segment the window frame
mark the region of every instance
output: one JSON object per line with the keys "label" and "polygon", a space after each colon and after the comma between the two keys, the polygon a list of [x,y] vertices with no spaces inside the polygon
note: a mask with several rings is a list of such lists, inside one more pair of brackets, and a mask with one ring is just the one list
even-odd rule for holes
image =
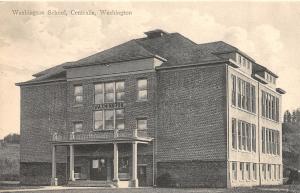
{"label": "window frame", "polygon": [[[93,111],[93,131],[103,131],[118,130],[116,129],[121,130],[126,129],[125,118],[125,108],[118,108],[114,109],[107,109],[97,110]],[[106,122],[105,112],[108,111],[113,111],[113,117],[112,122],[113,120],[113,128],[106,128]],[[117,120],[116,111],[118,111],[119,110],[123,110],[124,114],[124,115],[123,119],[117,119],[119,120],[123,120],[124,124],[124,128],[117,128],[117,122],[116,124]],[[102,112],[102,129],[95,129],[95,121],[96,123],[95,114],[97,112]],[[112,120],[107,120],[107,121],[111,121]]]}
{"label": "window frame", "polygon": [[[83,89],[83,85],[81,84],[77,84],[73,85],[73,90],[74,104],[77,105],[82,105],[83,103],[83,91],[84,93]],[[81,91],[78,95],[78,93],[76,93],[76,87],[81,87]],[[77,101],[77,97],[81,97],[81,101],[79,101],[81,102]]]}
{"label": "window frame", "polygon": [[232,176],[233,176],[232,180],[236,181],[237,179],[237,162],[232,162],[231,166],[232,168],[231,167]]}
{"label": "window frame", "polygon": [[234,118],[232,118],[232,148],[236,150],[237,148],[238,150],[237,137],[238,137],[237,132],[237,120]]}
{"label": "window frame", "polygon": [[[93,103],[94,105],[101,104],[112,103],[121,102],[125,102],[126,98],[125,97],[126,95],[125,80],[113,80],[115,81],[99,82],[95,82],[94,85],[94,99]],[[125,89],[121,92],[117,92],[117,83],[123,83],[124,85],[123,89]],[[110,94],[111,94],[113,93],[113,102],[107,102],[106,99],[106,94]],[[107,93],[106,90],[106,85],[109,84],[113,84],[113,92],[109,92]],[[96,102],[96,95],[98,94],[102,94],[102,101],[99,103]],[[97,93],[96,90],[96,85],[101,85],[102,89],[102,93]],[[124,100],[118,100],[118,93],[124,93]]]}
{"label": "window frame", "polygon": [[[137,101],[147,101],[149,99],[148,92],[149,89],[147,88],[149,87],[148,82],[148,78],[140,78],[138,79],[137,80]],[[139,81],[146,81],[146,89],[140,89],[139,86]],[[140,92],[144,92],[142,91],[146,92],[146,98],[144,99],[140,98]]]}
{"label": "window frame", "polygon": [[[73,121],[73,132],[76,133],[82,133],[83,131],[83,121]],[[81,124],[81,130],[80,131],[76,131],[76,124]]]}
{"label": "window frame", "polygon": [[[147,130],[148,128],[148,118],[146,117],[138,117],[140,118],[136,118],[136,129],[139,130]],[[139,121],[146,121],[146,128],[139,128]]]}

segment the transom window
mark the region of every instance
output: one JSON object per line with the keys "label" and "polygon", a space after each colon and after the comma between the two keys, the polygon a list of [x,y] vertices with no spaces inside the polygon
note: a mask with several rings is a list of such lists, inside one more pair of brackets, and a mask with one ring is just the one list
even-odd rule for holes
{"label": "transom window", "polygon": [[145,118],[141,119],[137,119],[137,129],[147,129],[147,119]]}
{"label": "transom window", "polygon": [[138,82],[138,92],[137,99],[140,100],[147,100],[148,98],[148,87],[147,89],[148,85],[147,87],[148,82],[147,79],[139,79]]}
{"label": "transom window", "polygon": [[74,87],[74,91],[75,103],[78,104],[82,104],[83,100],[83,89],[82,85],[75,85]]}
{"label": "transom window", "polygon": [[119,129],[123,129],[125,128],[124,119],[124,109],[112,109],[110,110],[94,111],[94,130],[106,130]]}
{"label": "transom window", "polygon": [[124,81],[119,81],[117,82],[99,83],[95,84],[94,87],[95,92],[94,101],[95,104],[111,103],[118,102],[123,102],[125,99],[125,90]]}

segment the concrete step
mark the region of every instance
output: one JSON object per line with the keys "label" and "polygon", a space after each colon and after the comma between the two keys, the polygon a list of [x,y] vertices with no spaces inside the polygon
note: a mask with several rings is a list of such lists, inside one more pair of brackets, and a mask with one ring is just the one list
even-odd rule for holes
{"label": "concrete step", "polygon": [[77,180],[75,181],[69,181],[67,185],[67,186],[74,187],[116,187],[112,184],[114,183],[110,181],[104,181],[88,180]]}

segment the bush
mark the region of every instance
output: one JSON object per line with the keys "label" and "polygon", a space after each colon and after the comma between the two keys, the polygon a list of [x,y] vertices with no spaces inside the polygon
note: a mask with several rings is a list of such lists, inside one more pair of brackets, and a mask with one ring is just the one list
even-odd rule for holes
{"label": "bush", "polygon": [[165,173],[161,175],[157,178],[157,186],[160,187],[170,187],[174,186],[174,182],[170,174],[169,173]]}

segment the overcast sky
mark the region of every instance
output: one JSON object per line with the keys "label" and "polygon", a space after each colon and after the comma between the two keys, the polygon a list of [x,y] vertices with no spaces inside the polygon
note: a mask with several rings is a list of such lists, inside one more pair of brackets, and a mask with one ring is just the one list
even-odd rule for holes
{"label": "overcast sky", "polygon": [[[166,3],[105,3],[101,2],[93,3],[68,3],[58,2],[54,3],[38,2],[29,3],[21,2],[10,3],[0,2],[0,99],[1,103],[0,110],[0,138],[11,132],[19,133],[20,125],[20,105],[19,88],[13,84],[31,79],[33,74],[50,67],[69,61],[73,61],[108,48],[134,38],[143,37],[143,32],[153,29],[160,28],[168,32],[178,32],[198,43],[202,43],[221,40],[230,43],[245,52],[261,64],[266,66],[279,75],[278,86],[286,90],[287,94],[283,96],[283,109],[292,109],[300,106],[300,62],[299,58],[300,52],[300,2],[285,3],[281,2],[256,2],[246,3],[216,2]],[[109,16],[105,15],[91,16],[47,16],[14,16],[12,10],[25,10],[46,11],[51,10],[66,10],[68,14],[72,10],[95,10],[102,9],[132,11],[132,16]]]}

